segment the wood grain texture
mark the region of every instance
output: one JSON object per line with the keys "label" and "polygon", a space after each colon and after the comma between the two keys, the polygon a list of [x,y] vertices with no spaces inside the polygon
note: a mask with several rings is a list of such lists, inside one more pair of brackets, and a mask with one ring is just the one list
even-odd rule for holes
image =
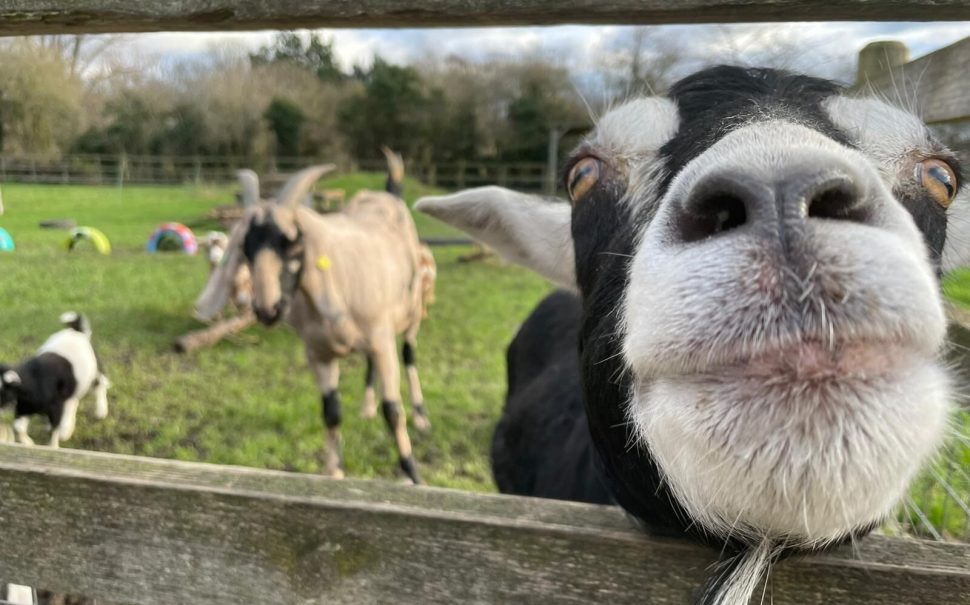
{"label": "wood grain texture", "polygon": [[129,0],[1,0],[0,5],[0,35],[104,32],[239,30],[326,27],[408,27],[512,25],[579,23],[604,24],[857,20],[970,20],[970,4],[960,0],[574,0],[565,3],[558,0]]}
{"label": "wood grain texture", "polygon": [[[107,601],[144,604],[272,602],[295,603],[655,603],[686,604],[717,553],[683,541],[644,536],[615,508],[354,480],[335,481],[323,477],[66,450],[0,445],[0,525],[3,529],[0,553],[0,579],[97,597]],[[769,592],[776,603],[811,605],[850,602],[863,605],[970,603],[970,547],[873,537],[852,548],[785,561],[772,571]]]}

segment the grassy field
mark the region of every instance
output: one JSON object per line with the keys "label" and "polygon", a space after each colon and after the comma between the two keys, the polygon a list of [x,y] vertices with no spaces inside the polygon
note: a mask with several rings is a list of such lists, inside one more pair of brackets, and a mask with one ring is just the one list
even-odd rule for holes
{"label": "grassy field", "polygon": [[[285,327],[272,330],[256,327],[211,349],[183,357],[171,351],[175,337],[200,325],[190,317],[193,305],[208,273],[203,259],[174,253],[146,254],[143,247],[154,226],[165,221],[181,221],[199,232],[216,226],[203,219],[208,209],[231,199],[231,189],[131,187],[122,191],[112,188],[5,185],[3,191],[7,212],[0,222],[16,240],[17,252],[0,255],[0,310],[0,359],[14,361],[28,355],[58,326],[56,317],[68,308],[82,311],[92,319],[97,349],[114,384],[109,394],[112,409],[107,421],[94,421],[90,401],[81,406],[77,430],[68,447],[308,472],[322,469],[323,436],[319,400],[297,337]],[[418,361],[433,428],[428,436],[411,432],[424,477],[430,484],[480,490],[493,490],[487,456],[491,431],[504,397],[504,348],[530,309],[550,287],[524,270],[494,262],[463,264],[455,262],[463,248],[440,248],[435,250],[439,265],[438,298],[419,336]],[[344,362],[341,388],[345,406],[345,462],[350,477],[395,477],[396,451],[380,419],[364,420],[358,414],[364,374],[360,358]],[[115,248],[111,257],[100,256],[83,243],[70,254],[64,248],[65,232],[39,229],[38,220],[67,217],[103,230]],[[358,175],[327,180],[327,187],[381,188],[381,175]],[[457,235],[445,226],[421,215],[418,226],[424,235]],[[407,183],[409,199],[428,192],[417,183]],[[40,418],[31,429],[36,438],[47,439]]]}
{"label": "grassy field", "polygon": [[[204,218],[209,208],[230,201],[232,189],[134,187],[130,188],[4,185],[3,194],[8,213],[0,222],[16,239],[18,251],[0,255],[0,360],[14,361],[28,355],[57,327],[57,315],[71,308],[88,314],[94,324],[96,345],[115,387],[109,393],[112,409],[108,419],[97,423],[91,416],[92,404],[82,405],[76,433],[68,447],[308,472],[322,470],[324,442],[319,400],[303,358],[301,343],[288,329],[256,327],[213,348],[183,357],[171,351],[175,337],[200,325],[190,317],[193,304],[208,274],[203,259],[173,253],[145,254],[145,241],[157,223],[181,221],[199,232],[218,227]],[[439,264],[438,299],[419,337],[418,361],[434,429],[427,435],[411,432],[423,476],[430,484],[476,490],[494,490],[488,463],[489,437],[502,405],[505,388],[504,350],[519,324],[551,286],[521,269],[492,262],[460,264],[455,261],[465,248],[439,248],[434,251]],[[966,535],[967,517],[938,479],[944,479],[965,502],[970,491],[970,447],[958,440],[913,489],[906,530],[928,533],[916,507],[932,526],[954,536]],[[396,478],[396,455],[380,420],[363,420],[358,413],[364,375],[360,358],[343,363],[345,461],[349,476]],[[65,232],[39,229],[38,220],[64,218],[100,228],[111,240],[115,253],[104,258],[85,246],[68,254],[63,247]],[[382,188],[382,175],[364,174],[328,179],[327,186],[353,191],[361,187]],[[970,307],[970,273],[951,275],[944,286],[949,297]],[[455,236],[454,230],[418,214],[419,229],[424,236]],[[406,183],[408,201],[430,191],[415,182]],[[970,424],[965,413],[956,419],[957,430],[967,435]],[[47,439],[40,420],[34,420],[34,437]]]}

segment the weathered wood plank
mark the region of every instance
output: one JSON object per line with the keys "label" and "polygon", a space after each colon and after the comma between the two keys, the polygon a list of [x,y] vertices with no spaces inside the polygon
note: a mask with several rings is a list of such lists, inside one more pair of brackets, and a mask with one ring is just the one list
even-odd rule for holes
{"label": "weathered wood plank", "polygon": [[[156,604],[179,602],[394,603],[686,603],[716,553],[682,541],[643,536],[614,508],[351,480],[339,481],[313,476],[64,450],[0,445],[0,579],[97,597],[113,602]],[[873,604],[970,602],[970,547],[873,537],[856,548],[782,562],[772,573],[770,591],[776,602],[800,605],[846,602]]]}
{"label": "weathered wood plank", "polygon": [[138,0],[1,0],[0,5],[0,34],[7,35],[101,32],[240,30],[325,27],[406,27],[515,25],[577,23],[605,24],[855,20],[970,20],[970,5],[962,0],[574,0],[567,2],[553,0]]}

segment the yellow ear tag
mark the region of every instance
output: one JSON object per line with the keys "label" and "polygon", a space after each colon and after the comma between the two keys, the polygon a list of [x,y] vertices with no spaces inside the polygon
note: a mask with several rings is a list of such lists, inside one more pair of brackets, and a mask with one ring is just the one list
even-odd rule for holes
{"label": "yellow ear tag", "polygon": [[316,261],[316,265],[320,270],[325,271],[329,270],[332,265],[330,258],[325,255],[321,255]]}

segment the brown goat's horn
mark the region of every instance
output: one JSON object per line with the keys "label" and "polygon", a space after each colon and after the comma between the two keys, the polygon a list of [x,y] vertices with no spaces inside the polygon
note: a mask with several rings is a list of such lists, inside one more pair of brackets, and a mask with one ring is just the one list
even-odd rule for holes
{"label": "brown goat's horn", "polygon": [[249,208],[255,206],[260,200],[259,177],[253,170],[247,169],[237,170],[236,175],[240,183],[242,191],[242,199],[244,207]]}
{"label": "brown goat's horn", "polygon": [[400,154],[396,153],[386,146],[381,145],[381,150],[385,157],[388,165],[389,176],[392,182],[399,183],[403,180],[404,174],[404,167],[403,160]]}
{"label": "brown goat's horn", "polygon": [[290,178],[277,196],[277,203],[282,206],[299,206],[303,199],[310,191],[316,182],[325,175],[335,169],[335,165],[331,164],[327,164],[309,167],[302,170]]}

